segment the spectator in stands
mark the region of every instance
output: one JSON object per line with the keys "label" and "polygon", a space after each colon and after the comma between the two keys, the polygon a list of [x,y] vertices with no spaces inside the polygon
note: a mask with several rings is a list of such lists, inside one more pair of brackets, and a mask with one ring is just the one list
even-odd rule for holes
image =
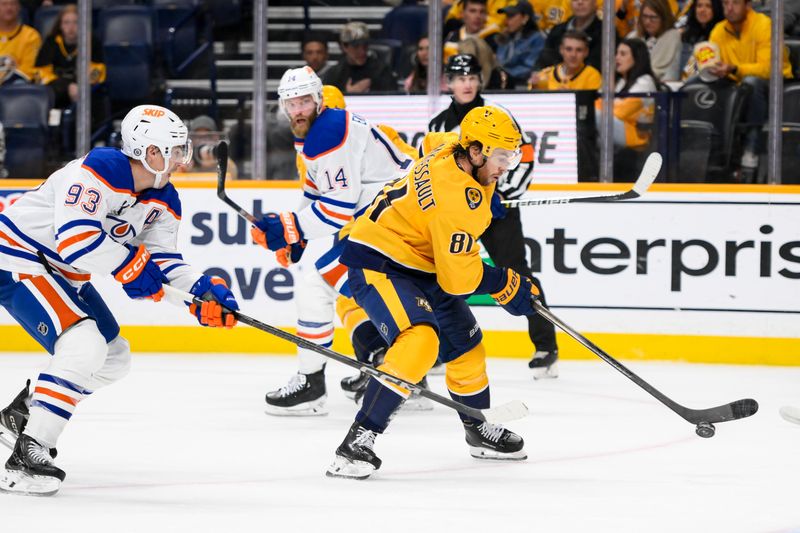
{"label": "spectator in stands", "polygon": [[688,10],[686,17],[686,25],[681,29],[682,35],[682,41],[681,62],[684,80],[697,74],[697,65],[693,54],[696,44],[709,40],[711,31],[715,25],[724,19],[722,0],[694,0]]}
{"label": "spectator in stands", "polygon": [[498,63],[513,80],[515,85],[523,87],[532,72],[533,66],[543,47],[546,37],[539,30],[536,24],[532,7],[527,0],[520,0],[513,4],[501,9],[500,12],[506,15],[505,31],[497,36],[498,46],[496,54]]}
{"label": "spectator in stands", "polygon": [[[752,90],[746,105],[745,121],[750,126],[746,133],[741,164],[744,171],[752,171],[758,167],[758,159],[760,131],[768,116],[768,89],[771,59],[771,21],[769,17],[752,9],[751,0],[723,0],[724,20],[716,25],[711,32],[710,41],[717,44],[720,50],[721,60],[719,65],[710,69],[712,74],[721,78],[726,77],[751,86]],[[788,53],[783,50],[783,78],[793,78]]]}
{"label": "spectator in stands", "polygon": [[329,57],[328,40],[326,36],[319,32],[309,32],[304,34],[301,44],[301,52],[303,61],[314,70],[320,78],[328,68],[327,62]]}
{"label": "spectator in stands", "polygon": [[482,89],[487,90],[497,90],[510,89],[514,88],[513,81],[503,69],[498,64],[494,53],[484,40],[476,37],[468,37],[458,43],[457,50],[458,54],[467,54],[476,57],[482,69]]}
{"label": "spectator in stands", "polygon": [[546,67],[555,65],[563,61],[559,51],[563,36],[568,30],[576,30],[583,31],[589,37],[589,55],[586,63],[601,71],[602,22],[597,15],[597,0],[571,0],[571,5],[573,16],[564,23],[554,27],[548,35],[544,48],[534,66],[534,70],[541,70]]}
{"label": "spectator in stands", "polygon": [[[651,134],[640,126],[652,124],[654,105],[652,98],[637,96],[625,96],[629,93],[650,93],[658,90],[658,80],[651,68],[649,52],[645,43],[638,39],[624,39],[617,47],[615,59],[617,79],[613,111],[614,117],[614,146],[620,148],[641,148],[647,145]],[[596,117],[599,123],[600,115],[598,101]]]}
{"label": "spectator in stands", "polygon": [[630,38],[638,38],[644,41],[650,53],[650,60],[653,71],[661,81],[680,81],[680,72],[681,36],[679,30],[674,28],[676,20],[666,0],[643,0],[636,30],[627,36]]}
{"label": "spectator in stands", "polygon": [[539,29],[546,34],[554,27],[567,21],[572,15],[571,3],[570,0],[532,0],[534,13],[536,22]]}
{"label": "spectator in stands", "polygon": [[[618,35],[625,36],[636,30],[637,24],[639,20],[640,10],[642,4],[642,0],[615,0],[615,24]],[[684,14],[680,8],[678,0],[667,0],[672,13],[677,19]],[[604,0],[598,0],[598,9],[602,12]],[[688,0],[688,3],[683,0],[685,6],[683,11],[687,9],[692,0]]]}
{"label": "spectator in stands", "polygon": [[[463,25],[464,19],[464,13],[466,9],[466,0],[455,0],[446,14],[443,35],[446,36],[451,32],[458,29]],[[506,17],[498,11],[508,4],[510,0],[486,0],[484,3],[486,7],[486,27],[496,27],[498,32],[500,27],[501,28]],[[442,3],[447,4],[447,0]]]}
{"label": "spectator in stands", "polygon": [[[418,41],[415,53],[411,61],[412,65],[412,71],[404,82],[404,88],[407,93],[412,94],[419,94],[426,93],[427,89],[427,75],[429,56],[429,40],[427,35],[421,37]],[[442,90],[446,89],[446,81],[442,78],[440,84]]]}
{"label": "spectator in stands", "polygon": [[787,36],[796,37],[800,36],[800,0],[784,0],[784,31]]}
{"label": "spectator in stands", "polygon": [[[37,55],[35,64],[36,70],[36,78],[40,83],[48,85],[53,90],[55,97],[55,107],[65,109],[78,100],[77,67],[78,11],[75,4],[65,5],[56,18],[49,34],[45,39]],[[102,48],[95,42],[92,47],[89,77],[92,84],[102,83],[106,76],[106,70],[101,57]]]}
{"label": "spectator in stands", "polygon": [[529,81],[529,88],[533,89],[554,91],[559,90],[599,90],[602,84],[602,78],[600,72],[592,66],[585,63],[589,53],[589,38],[583,31],[570,30],[564,34],[559,51],[563,62],[532,74]]}
{"label": "spectator in stands", "polygon": [[335,86],[345,93],[364,93],[380,91],[396,91],[398,87],[396,78],[389,65],[381,61],[376,54],[370,52],[368,47],[369,31],[366,24],[362,22],[349,22],[343,26],[340,35],[340,45],[344,54],[340,62],[326,71],[322,77],[323,83]]}
{"label": "spectator in stands", "polygon": [[[193,158],[185,170],[190,173],[211,172],[216,172],[217,166],[217,160],[215,150],[216,145],[222,140],[227,140],[226,136],[218,128],[214,119],[206,115],[200,115],[188,122],[189,136],[193,145]],[[231,179],[237,179],[238,171],[234,162],[229,157],[227,170]]]}
{"label": "spectator in stands", "polygon": [[463,12],[461,24],[447,34],[444,39],[445,45],[444,56],[448,58],[455,53],[457,43],[469,37],[474,37],[482,39],[489,45],[493,52],[497,50],[497,35],[500,31],[501,26],[488,20],[487,0],[463,0]]}
{"label": "spectator in stands", "polygon": [[41,37],[35,29],[19,22],[20,5],[19,0],[0,0],[0,57],[4,56],[10,58],[13,63],[13,67],[32,79],[34,75],[34,66],[36,55],[41,45]]}

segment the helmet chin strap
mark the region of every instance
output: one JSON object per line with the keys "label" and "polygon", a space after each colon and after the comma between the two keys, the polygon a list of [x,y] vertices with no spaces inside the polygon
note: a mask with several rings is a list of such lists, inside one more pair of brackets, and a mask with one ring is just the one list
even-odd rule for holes
{"label": "helmet chin strap", "polygon": [[156,171],[147,163],[146,158],[141,160],[142,164],[147,170],[155,175],[155,180],[152,188],[161,189],[166,183],[162,183],[164,175],[165,175],[168,167],[168,161],[166,158],[164,164],[164,168],[160,171]]}

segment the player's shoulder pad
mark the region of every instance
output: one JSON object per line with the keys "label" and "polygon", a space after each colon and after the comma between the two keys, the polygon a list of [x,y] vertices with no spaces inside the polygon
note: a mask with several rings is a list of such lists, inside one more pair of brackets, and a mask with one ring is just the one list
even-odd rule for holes
{"label": "player's shoulder pad", "polygon": [[151,188],[144,191],[138,196],[137,201],[141,203],[154,203],[161,204],[179,220],[182,215],[182,211],[181,202],[177,190],[172,183],[168,183],[167,185],[160,189]]}
{"label": "player's shoulder pad", "polygon": [[314,159],[319,157],[340,147],[345,141],[348,133],[350,114],[344,110],[326,108],[315,120],[312,125],[305,140],[303,147],[303,152],[307,159]]}
{"label": "player's shoulder pad", "polygon": [[91,150],[83,161],[82,168],[88,171],[107,186],[115,192],[124,193],[135,195],[135,189],[131,166],[128,157],[119,150],[115,148],[107,147],[99,147]]}

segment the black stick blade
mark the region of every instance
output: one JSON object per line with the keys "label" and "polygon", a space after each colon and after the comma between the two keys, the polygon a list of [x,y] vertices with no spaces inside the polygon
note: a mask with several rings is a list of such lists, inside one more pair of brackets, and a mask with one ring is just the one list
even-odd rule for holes
{"label": "black stick blade", "polygon": [[731,405],[733,417],[734,420],[751,416],[758,411],[759,406],[756,400],[752,399],[743,399],[735,402]]}

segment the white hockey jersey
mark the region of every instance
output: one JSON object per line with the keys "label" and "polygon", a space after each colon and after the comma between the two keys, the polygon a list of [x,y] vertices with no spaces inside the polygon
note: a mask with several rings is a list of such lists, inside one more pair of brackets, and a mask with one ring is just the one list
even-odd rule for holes
{"label": "white hockey jersey", "polygon": [[177,249],[177,235],[181,214],[181,204],[176,189],[170,183],[161,189],[149,189],[136,193],[129,159],[115,148],[95,148],[84,158],[74,160],[53,174],[36,189],[26,193],[0,215],[0,270],[37,275],[52,272],[78,284],[89,280],[91,274],[110,274],[126,260],[129,251],[125,244],[137,247],[143,243],[172,285],[187,292],[202,275],[186,264]]}
{"label": "white hockey jersey", "polygon": [[360,116],[341,109],[324,109],[313,123],[306,137],[302,142],[302,156],[306,165],[306,175],[303,179],[304,200],[297,213],[297,219],[305,239],[312,239],[332,234],[363,212],[386,183],[404,176],[411,168],[413,160],[399,150],[378,127],[370,124]]}

